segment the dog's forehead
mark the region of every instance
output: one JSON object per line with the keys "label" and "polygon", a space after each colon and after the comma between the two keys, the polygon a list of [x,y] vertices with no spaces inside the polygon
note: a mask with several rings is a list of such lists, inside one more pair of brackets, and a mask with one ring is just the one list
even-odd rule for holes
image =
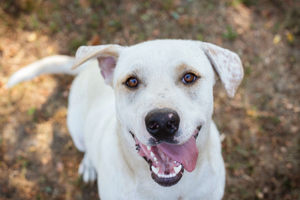
{"label": "dog's forehead", "polygon": [[196,68],[201,65],[206,67],[210,65],[208,60],[201,48],[201,43],[187,40],[156,40],[142,43],[126,48],[126,50],[122,52],[119,58],[117,70],[118,71],[123,74],[141,68],[144,70],[155,70],[159,71],[168,69],[172,69],[178,65],[186,64],[188,66],[192,66]]}

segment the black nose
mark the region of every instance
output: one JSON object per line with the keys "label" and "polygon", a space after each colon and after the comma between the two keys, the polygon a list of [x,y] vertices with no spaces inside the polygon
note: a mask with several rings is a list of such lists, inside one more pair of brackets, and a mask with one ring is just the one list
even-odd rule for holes
{"label": "black nose", "polygon": [[168,108],[164,108],[162,109],[155,109],[148,113],[145,119],[146,127],[149,133],[154,137],[161,140],[171,138],[175,134],[179,127],[180,119],[176,111],[173,110]]}

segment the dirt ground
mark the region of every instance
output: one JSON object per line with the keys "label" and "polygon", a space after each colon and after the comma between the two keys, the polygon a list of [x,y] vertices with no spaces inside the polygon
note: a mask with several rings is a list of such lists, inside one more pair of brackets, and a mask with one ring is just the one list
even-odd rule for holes
{"label": "dirt ground", "polygon": [[116,43],[122,45],[131,45],[147,40],[164,38],[201,40],[219,45],[238,53],[243,63],[245,76],[236,96],[232,99],[228,99],[219,82],[215,87],[215,109],[213,117],[221,133],[225,138],[222,145],[227,174],[225,195],[224,199],[246,199],[295,200],[300,199],[300,68],[300,0],[216,0],[208,1],[186,0],[143,1],[123,0],[75,0],[20,0],[18,1],[0,1],[0,188],[0,200],[17,199],[98,199],[97,185],[85,185],[77,174],[77,169],[83,155],[75,147],[69,135],[65,122],[68,93],[73,77],[62,75],[45,75],[28,82],[20,84],[9,90],[5,90],[4,86],[12,73],[30,63],[47,56],[57,54],[74,55],[79,45],[92,45]]}

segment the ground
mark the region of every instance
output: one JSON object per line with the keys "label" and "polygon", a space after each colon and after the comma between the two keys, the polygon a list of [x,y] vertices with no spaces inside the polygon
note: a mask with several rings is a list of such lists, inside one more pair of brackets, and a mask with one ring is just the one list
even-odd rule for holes
{"label": "ground", "polygon": [[245,76],[236,96],[232,99],[227,98],[225,92],[220,83],[216,84],[214,93],[215,103],[213,117],[224,139],[222,143],[223,156],[226,164],[227,179],[224,199],[254,199],[285,200],[300,199],[300,128],[299,124],[300,110],[300,4],[299,0],[214,0],[210,1],[180,0],[149,1],[117,0],[108,1],[100,0],[44,0],[0,1],[0,188],[0,199],[98,199],[97,185],[85,185],[77,174],[77,169],[83,155],[75,147],[71,139],[66,126],[67,101],[69,89],[74,77],[63,75],[45,75],[28,82],[20,84],[9,90],[3,88],[10,75],[27,64],[47,56],[57,54],[74,55],[78,47],[82,45],[114,44],[131,45],[147,40],[164,38],[200,40],[213,43],[238,53],[243,63]]}

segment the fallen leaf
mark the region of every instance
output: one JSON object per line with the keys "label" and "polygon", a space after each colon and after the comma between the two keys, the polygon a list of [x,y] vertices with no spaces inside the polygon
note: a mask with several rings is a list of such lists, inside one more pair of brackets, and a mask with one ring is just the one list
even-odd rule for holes
{"label": "fallen leaf", "polygon": [[258,115],[256,111],[254,110],[248,110],[246,111],[247,115],[254,117],[256,117]]}
{"label": "fallen leaf", "polygon": [[37,37],[36,33],[31,33],[27,38],[28,43],[29,42],[32,42],[36,40],[37,38]]}
{"label": "fallen leaf", "polygon": [[257,197],[259,198],[257,199],[263,199],[264,198],[264,194],[258,190],[256,190],[256,192],[255,192]]}
{"label": "fallen leaf", "polygon": [[56,164],[56,168],[57,172],[62,172],[64,168],[64,166],[62,162],[57,162]]}
{"label": "fallen leaf", "polygon": [[86,9],[90,7],[90,2],[86,0],[80,0],[79,2],[80,6],[84,9]]}
{"label": "fallen leaf", "polygon": [[49,53],[49,54],[54,52],[54,50],[53,46],[49,46],[48,48],[47,46],[47,53]]}
{"label": "fallen leaf", "polygon": [[292,34],[289,32],[287,32],[286,37],[289,43],[290,41],[290,43],[294,42],[295,38],[294,38],[293,34]]}
{"label": "fallen leaf", "polygon": [[99,41],[101,40],[99,35],[97,35],[93,36],[93,37],[88,43],[88,44],[93,46],[98,45],[100,45],[101,42]]}
{"label": "fallen leaf", "polygon": [[160,30],[158,29],[154,29],[152,33],[155,37],[156,36],[160,35]]}
{"label": "fallen leaf", "polygon": [[278,44],[281,40],[281,36],[277,34],[276,34],[273,39],[273,44]]}
{"label": "fallen leaf", "polygon": [[36,147],[35,146],[31,146],[29,149],[30,152],[32,152],[36,151]]}

